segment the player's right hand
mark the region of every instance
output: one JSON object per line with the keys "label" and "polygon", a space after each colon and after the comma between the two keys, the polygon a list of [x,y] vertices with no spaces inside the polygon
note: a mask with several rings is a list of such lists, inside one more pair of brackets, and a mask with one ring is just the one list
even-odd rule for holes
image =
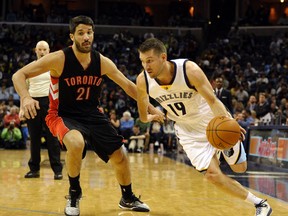
{"label": "player's right hand", "polygon": [[38,110],[40,109],[39,102],[30,97],[26,97],[22,99],[21,102],[22,103],[21,106],[23,110],[24,114],[24,116],[26,119],[30,119],[30,118],[34,119],[37,114],[37,108]]}

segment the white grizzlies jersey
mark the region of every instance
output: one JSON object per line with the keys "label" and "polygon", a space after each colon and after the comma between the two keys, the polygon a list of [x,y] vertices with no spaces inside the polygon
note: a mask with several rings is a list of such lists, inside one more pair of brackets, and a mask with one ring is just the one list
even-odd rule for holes
{"label": "white grizzlies jersey", "polygon": [[[189,83],[185,67],[185,63],[189,60],[185,59],[179,59],[170,61],[175,65],[174,77],[170,85],[160,86],[155,79],[151,79],[145,70],[145,74],[148,94],[158,102],[167,112],[167,117],[174,121],[175,121],[175,132],[179,140],[179,141],[191,162],[194,167],[199,171],[205,171],[209,166],[211,160],[216,151],[216,150],[208,141],[206,135],[206,128],[209,122],[214,116],[214,115],[210,107],[206,101]],[[234,154],[236,156],[228,160],[224,157],[230,165],[233,164],[243,162],[247,158],[243,146],[241,146],[242,151],[240,151],[240,141],[239,144],[235,145]]]}
{"label": "white grizzlies jersey", "polygon": [[145,72],[147,87],[148,94],[158,102],[167,112],[167,117],[176,122],[176,124],[182,125],[188,124],[195,130],[200,131],[205,133],[206,127],[209,122],[214,116],[208,104],[202,96],[196,91],[194,87],[190,85],[186,73],[185,63],[189,60],[186,59],[179,59],[170,61],[174,64],[175,71],[174,72],[174,77],[170,85],[163,86],[159,85],[155,79],[151,79],[149,75]]}

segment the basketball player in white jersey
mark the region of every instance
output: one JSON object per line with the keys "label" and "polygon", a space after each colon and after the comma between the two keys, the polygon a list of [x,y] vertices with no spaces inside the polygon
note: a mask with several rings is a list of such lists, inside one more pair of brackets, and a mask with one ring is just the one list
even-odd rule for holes
{"label": "basketball player in white jersey", "polygon": [[[266,200],[257,197],[250,192],[236,181],[222,173],[219,166],[219,161],[216,154],[217,150],[208,141],[206,137],[206,128],[210,120],[215,116],[230,116],[221,101],[217,99],[209,82],[203,71],[193,62],[186,59],[167,60],[167,52],[164,44],[156,38],[149,38],[139,48],[139,56],[144,70],[137,78],[137,87],[138,93],[137,100],[139,115],[142,122],[147,122],[158,119],[157,115],[152,115],[148,114],[149,95],[155,99],[167,112],[167,117],[175,121],[175,132],[179,139],[179,141],[196,170],[203,172],[208,180],[219,188],[243,200],[245,200],[255,205],[256,209],[256,216],[268,216],[272,214],[272,209]],[[244,150],[240,148],[241,144],[238,144],[231,159],[226,156],[227,161],[235,171],[242,172],[246,171],[246,156]],[[246,131],[241,127],[241,132],[243,139]]]}

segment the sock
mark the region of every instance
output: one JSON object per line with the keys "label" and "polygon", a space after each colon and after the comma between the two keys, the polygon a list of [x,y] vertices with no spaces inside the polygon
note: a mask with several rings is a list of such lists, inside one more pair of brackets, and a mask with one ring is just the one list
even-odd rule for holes
{"label": "sock", "polygon": [[72,190],[76,192],[77,190],[77,194],[79,193],[80,195],[81,191],[80,183],[79,179],[80,177],[80,173],[78,176],[73,178],[68,175],[70,184],[70,191]]}
{"label": "sock", "polygon": [[131,197],[133,193],[132,192],[132,184],[130,184],[126,186],[120,185],[123,198],[126,199],[132,198]]}
{"label": "sock", "polygon": [[262,199],[257,197],[253,194],[250,192],[249,191],[246,199],[246,201],[247,201],[254,204],[255,205],[259,204],[262,200]]}

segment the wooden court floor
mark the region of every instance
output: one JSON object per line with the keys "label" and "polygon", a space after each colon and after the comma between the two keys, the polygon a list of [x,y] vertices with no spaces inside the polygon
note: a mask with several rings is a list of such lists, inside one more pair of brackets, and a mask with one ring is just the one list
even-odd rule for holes
{"label": "wooden court floor", "polygon": [[[147,203],[151,208],[151,212],[147,213],[143,213],[124,211],[119,208],[118,204],[120,197],[120,189],[117,183],[111,166],[101,161],[94,153],[89,151],[86,157],[83,161],[81,176],[81,181],[83,193],[83,198],[80,203],[80,208],[81,216],[170,216],[251,216],[255,214],[254,206],[225,194],[203,179],[201,174],[196,171],[190,166],[184,164],[180,155],[177,161],[155,154],[151,155],[147,154],[130,154],[134,193],[137,195],[141,195],[141,199]],[[42,161],[41,165],[40,178],[36,179],[25,179],[24,176],[28,169],[27,162],[29,158],[29,150],[0,150],[0,216],[31,216],[64,215],[63,210],[66,203],[64,197],[67,193],[69,185],[67,177],[65,174],[63,180],[53,180],[53,173],[49,165],[48,158],[46,150],[42,150]],[[274,211],[273,216],[283,216],[288,215],[288,203],[254,191],[260,197],[267,198]],[[63,151],[61,156],[64,162],[65,153]],[[62,174],[66,173],[65,166]]]}

